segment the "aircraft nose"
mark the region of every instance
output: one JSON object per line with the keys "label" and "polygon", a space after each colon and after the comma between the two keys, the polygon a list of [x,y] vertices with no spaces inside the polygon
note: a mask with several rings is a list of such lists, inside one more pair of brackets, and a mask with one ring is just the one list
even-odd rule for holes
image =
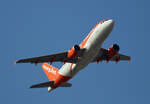
{"label": "aircraft nose", "polygon": [[111,19],[104,22],[107,22],[105,23],[106,25],[104,26],[108,27],[106,28],[112,30],[114,26],[114,20]]}
{"label": "aircraft nose", "polygon": [[107,21],[108,24],[113,27],[114,23],[114,20],[111,19]]}

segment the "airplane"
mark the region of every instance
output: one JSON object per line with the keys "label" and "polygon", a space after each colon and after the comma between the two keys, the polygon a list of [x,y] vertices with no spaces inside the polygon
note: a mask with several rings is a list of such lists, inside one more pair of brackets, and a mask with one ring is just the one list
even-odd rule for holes
{"label": "airplane", "polygon": [[[67,51],[50,55],[43,56],[30,58],[18,60],[19,61],[15,61],[15,65],[17,63],[34,63],[35,65],[39,63],[43,63],[42,66],[41,66],[47,76],[49,80],[48,82],[41,83],[30,86],[30,88],[43,88],[47,87],[49,92],[59,87],[70,87],[73,85],[70,83],[68,83],[68,79],[69,80],[75,76],[75,75],[89,64],[93,62],[99,63],[101,61],[106,61],[107,64],[110,61],[114,61],[117,63],[121,60],[126,61],[126,60],[130,61],[130,56],[127,56],[119,53],[120,48],[118,44],[113,44],[110,48],[106,49],[102,48],[101,47],[103,43],[109,35],[111,32],[114,26],[114,21],[111,19],[108,20],[103,20],[98,23],[92,30],[88,35],[82,42],[80,45],[75,45]],[[62,68],[58,69],[51,65],[54,62],[63,62]]]}

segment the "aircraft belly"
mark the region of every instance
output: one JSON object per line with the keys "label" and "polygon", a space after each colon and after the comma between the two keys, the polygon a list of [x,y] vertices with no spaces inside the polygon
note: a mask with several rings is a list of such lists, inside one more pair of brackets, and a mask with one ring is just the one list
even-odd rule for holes
{"label": "aircraft belly", "polygon": [[96,56],[99,51],[99,47],[97,48],[91,48],[89,51],[88,48],[84,54],[77,63],[68,63],[64,64],[60,70],[59,71],[60,74],[64,76],[71,76],[72,77],[77,74],[80,70],[84,68],[92,61],[95,56],[95,54]]}

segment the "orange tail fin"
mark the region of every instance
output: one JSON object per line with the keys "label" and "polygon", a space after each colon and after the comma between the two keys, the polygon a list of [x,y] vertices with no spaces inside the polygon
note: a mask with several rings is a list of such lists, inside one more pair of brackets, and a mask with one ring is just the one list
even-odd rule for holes
{"label": "orange tail fin", "polygon": [[58,72],[58,69],[46,63],[43,63],[42,68],[50,81],[55,81],[56,80],[56,76]]}

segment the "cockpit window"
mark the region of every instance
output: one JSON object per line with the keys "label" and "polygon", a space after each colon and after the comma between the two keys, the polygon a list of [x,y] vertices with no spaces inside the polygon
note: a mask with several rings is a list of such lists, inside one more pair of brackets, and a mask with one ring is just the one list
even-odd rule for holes
{"label": "cockpit window", "polygon": [[106,21],[108,20],[103,19],[100,23],[102,24]]}

